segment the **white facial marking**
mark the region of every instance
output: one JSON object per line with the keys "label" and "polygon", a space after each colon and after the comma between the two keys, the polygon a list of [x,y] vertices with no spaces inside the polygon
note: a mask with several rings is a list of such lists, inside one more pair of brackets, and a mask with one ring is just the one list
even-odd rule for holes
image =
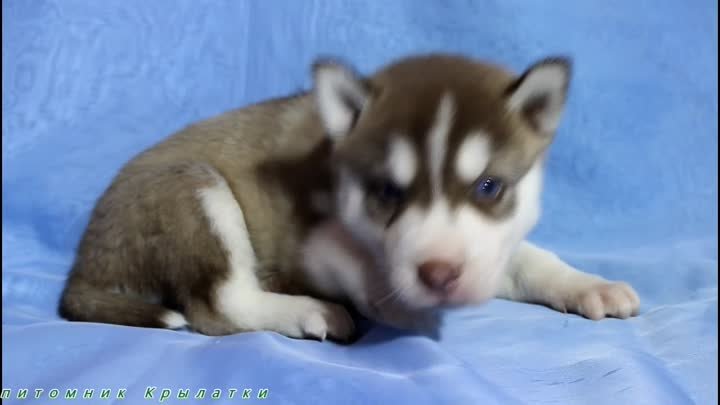
{"label": "white facial marking", "polygon": [[516,186],[516,195],[518,196],[515,207],[515,217],[521,226],[519,232],[528,233],[531,228],[535,226],[539,218],[541,210],[541,196],[543,185],[543,161],[538,159]]}
{"label": "white facial marking", "polygon": [[387,163],[389,170],[394,181],[401,186],[407,186],[411,184],[416,174],[417,168],[417,157],[412,145],[405,137],[394,137],[390,144],[390,151]]}
{"label": "white facial marking", "polygon": [[302,251],[303,268],[312,285],[325,295],[336,298],[351,298],[356,305],[364,301],[361,296],[365,291],[365,268],[369,266],[371,258],[366,256],[361,247],[356,246],[357,242],[349,235],[339,223],[330,222],[313,229],[303,244]]}
{"label": "white facial marking", "polygon": [[392,254],[389,260],[389,265],[392,270],[390,277],[395,289],[402,291],[401,298],[408,297],[407,304],[419,307],[429,306],[437,304],[436,298],[426,293],[417,276],[417,267],[425,261],[434,260],[460,264],[463,259],[463,240],[458,238],[459,234],[454,232],[452,215],[449,205],[443,197],[436,198],[428,209],[415,206],[410,206],[390,230],[386,242],[386,250]]}
{"label": "white facial marking", "polygon": [[435,198],[429,208],[409,207],[389,230],[386,240],[386,251],[390,254],[391,281],[395,289],[402,291],[400,295],[403,302],[416,307],[425,307],[439,304],[439,297],[432,295],[419,281],[417,265],[426,260],[438,260],[461,266],[462,271],[457,288],[448,299],[450,303],[484,302],[495,294],[512,252],[536,223],[540,210],[541,166],[539,161],[516,185],[517,202],[514,210],[510,216],[502,219],[492,218],[481,212],[468,202],[454,209],[442,198]]}
{"label": "white facial marking", "polygon": [[338,204],[340,208],[340,215],[348,222],[354,222],[363,216],[364,210],[363,204],[364,198],[364,191],[356,179],[346,170],[341,170],[339,174],[338,197]]}
{"label": "white facial marking", "polygon": [[383,231],[382,227],[377,225],[367,216],[365,208],[365,192],[359,181],[347,170],[340,170],[337,194],[337,204],[340,217],[345,225],[348,226],[353,236],[368,244],[368,248],[374,248],[378,241],[382,239]]}
{"label": "white facial marking", "polygon": [[447,142],[450,130],[452,126],[455,110],[454,100],[451,94],[445,94],[440,101],[434,122],[429,132],[428,141],[428,159],[433,193],[436,197],[441,194],[442,186],[442,172],[447,150]]}
{"label": "white facial marking", "polygon": [[457,154],[455,164],[456,175],[465,182],[470,183],[474,181],[481,175],[488,165],[490,158],[490,139],[488,135],[482,132],[468,135],[459,148]]}
{"label": "white facial marking", "polygon": [[536,163],[518,183],[515,190],[517,197],[515,208],[511,216],[502,220],[491,219],[479,214],[475,209],[468,206],[462,207],[458,213],[458,221],[466,240],[473,241],[467,253],[468,269],[466,282],[468,287],[465,298],[474,301],[483,301],[495,295],[514,251],[535,225],[540,214],[540,193],[542,185],[542,173],[540,163]]}

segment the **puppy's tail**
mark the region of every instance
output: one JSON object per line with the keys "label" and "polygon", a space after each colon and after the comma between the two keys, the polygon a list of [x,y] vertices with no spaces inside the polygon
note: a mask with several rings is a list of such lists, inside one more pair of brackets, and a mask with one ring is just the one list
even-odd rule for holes
{"label": "puppy's tail", "polygon": [[71,280],[66,287],[62,295],[59,308],[60,316],[71,321],[105,323],[141,327],[178,329],[187,325],[187,321],[181,313],[168,309],[161,305],[147,302],[138,297],[134,297],[128,294],[107,291],[96,287],[91,284],[78,280]]}

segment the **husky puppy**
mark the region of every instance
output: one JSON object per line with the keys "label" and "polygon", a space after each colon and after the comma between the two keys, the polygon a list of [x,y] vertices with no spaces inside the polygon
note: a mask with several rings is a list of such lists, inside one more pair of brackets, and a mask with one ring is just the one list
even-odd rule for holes
{"label": "husky puppy", "polygon": [[570,60],[560,57],[545,58],[518,75],[496,65],[455,55],[431,54],[403,58],[366,77],[338,61],[320,60],[313,65],[314,86],[309,92],[249,106],[187,127],[132,159],[119,173],[94,207],[60,302],[60,314],[68,320],[163,328],[190,328],[206,335],[221,335],[247,331],[273,331],[289,337],[344,340],[353,336],[354,326],[346,305],[377,321],[403,327],[414,324],[415,315],[443,307],[481,303],[493,297],[541,304],[596,320],[607,316],[625,318],[637,313],[640,299],[630,286],[578,271],[552,253],[524,241],[539,217],[544,157],[564,110],[571,73]]}

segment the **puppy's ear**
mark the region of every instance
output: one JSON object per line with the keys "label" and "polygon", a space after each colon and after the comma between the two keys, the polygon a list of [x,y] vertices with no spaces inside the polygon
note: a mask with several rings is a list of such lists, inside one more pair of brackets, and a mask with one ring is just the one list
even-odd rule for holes
{"label": "puppy's ear", "polygon": [[314,88],[314,95],[320,118],[328,135],[333,139],[339,139],[348,134],[355,124],[360,114],[367,104],[369,93],[367,85],[355,71],[347,66],[333,60],[319,60],[313,64]]}
{"label": "puppy's ear", "polygon": [[532,65],[516,80],[507,88],[507,105],[510,110],[520,112],[530,125],[536,130],[543,133],[551,134],[557,129],[566,101],[568,89],[571,77],[572,63],[570,59],[565,57],[551,57],[542,60]]}

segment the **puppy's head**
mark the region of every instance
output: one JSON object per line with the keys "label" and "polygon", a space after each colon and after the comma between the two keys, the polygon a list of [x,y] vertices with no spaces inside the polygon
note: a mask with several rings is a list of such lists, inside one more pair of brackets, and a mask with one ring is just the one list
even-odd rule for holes
{"label": "puppy's head", "polygon": [[548,58],[533,65],[519,77],[499,67],[455,56],[433,55],[401,60],[366,78],[340,63],[329,61],[317,62],[314,67],[315,95],[318,114],[328,135],[334,142],[333,161],[337,176],[337,206],[339,218],[356,239],[364,243],[386,267],[396,297],[409,307],[420,308],[481,302],[493,296],[500,276],[513,250],[534,226],[539,216],[543,155],[552,139],[564,107],[570,75],[570,62],[562,58]]}

